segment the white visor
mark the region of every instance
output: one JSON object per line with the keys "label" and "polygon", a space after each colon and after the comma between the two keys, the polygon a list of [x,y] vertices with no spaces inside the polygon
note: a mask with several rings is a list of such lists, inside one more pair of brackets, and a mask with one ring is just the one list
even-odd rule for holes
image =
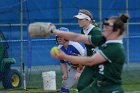
{"label": "white visor", "polygon": [[78,13],[78,15],[74,16],[75,18],[80,19],[86,19],[90,21],[91,21],[91,18],[87,15],[82,13]]}

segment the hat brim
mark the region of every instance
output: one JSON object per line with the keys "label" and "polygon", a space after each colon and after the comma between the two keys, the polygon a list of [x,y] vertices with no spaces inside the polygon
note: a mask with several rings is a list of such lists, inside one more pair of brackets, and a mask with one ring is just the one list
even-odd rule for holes
{"label": "hat brim", "polygon": [[75,16],[74,17],[74,18],[81,19],[87,19],[81,15],[77,15]]}

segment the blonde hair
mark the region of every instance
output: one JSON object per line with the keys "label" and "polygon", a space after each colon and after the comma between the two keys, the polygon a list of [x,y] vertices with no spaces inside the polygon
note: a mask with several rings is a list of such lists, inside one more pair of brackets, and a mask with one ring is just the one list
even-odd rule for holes
{"label": "blonde hair", "polygon": [[80,8],[79,13],[81,13],[85,14],[91,18],[91,20],[93,20],[93,16],[90,11],[89,11],[85,9],[81,9]]}
{"label": "blonde hair", "polygon": [[91,23],[96,26],[98,26],[96,22],[93,18],[93,16],[91,12],[85,9],[81,9],[80,8],[79,13],[82,13],[90,17],[91,19]]}

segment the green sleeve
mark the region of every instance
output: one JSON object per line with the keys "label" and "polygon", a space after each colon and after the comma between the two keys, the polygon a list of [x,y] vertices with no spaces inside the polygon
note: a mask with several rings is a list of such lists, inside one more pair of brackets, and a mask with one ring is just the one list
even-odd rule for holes
{"label": "green sleeve", "polygon": [[99,28],[98,27],[94,27],[93,30],[94,30],[93,32],[93,36],[96,35],[94,36],[98,35],[101,35],[101,32]]}
{"label": "green sleeve", "polygon": [[91,44],[96,47],[96,46],[100,46],[102,44],[106,41],[104,37],[102,35],[98,35],[94,36],[89,35],[88,38],[88,39],[90,43]]}
{"label": "green sleeve", "polygon": [[108,62],[112,63],[112,57],[113,59],[115,55],[114,54],[115,50],[112,48],[108,47],[102,50],[98,50],[98,51]]}

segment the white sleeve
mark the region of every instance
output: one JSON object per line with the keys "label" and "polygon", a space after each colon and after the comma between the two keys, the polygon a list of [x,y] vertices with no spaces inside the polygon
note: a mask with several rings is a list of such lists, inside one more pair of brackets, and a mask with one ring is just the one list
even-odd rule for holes
{"label": "white sleeve", "polygon": [[58,45],[58,48],[61,49],[61,47],[64,45]]}

